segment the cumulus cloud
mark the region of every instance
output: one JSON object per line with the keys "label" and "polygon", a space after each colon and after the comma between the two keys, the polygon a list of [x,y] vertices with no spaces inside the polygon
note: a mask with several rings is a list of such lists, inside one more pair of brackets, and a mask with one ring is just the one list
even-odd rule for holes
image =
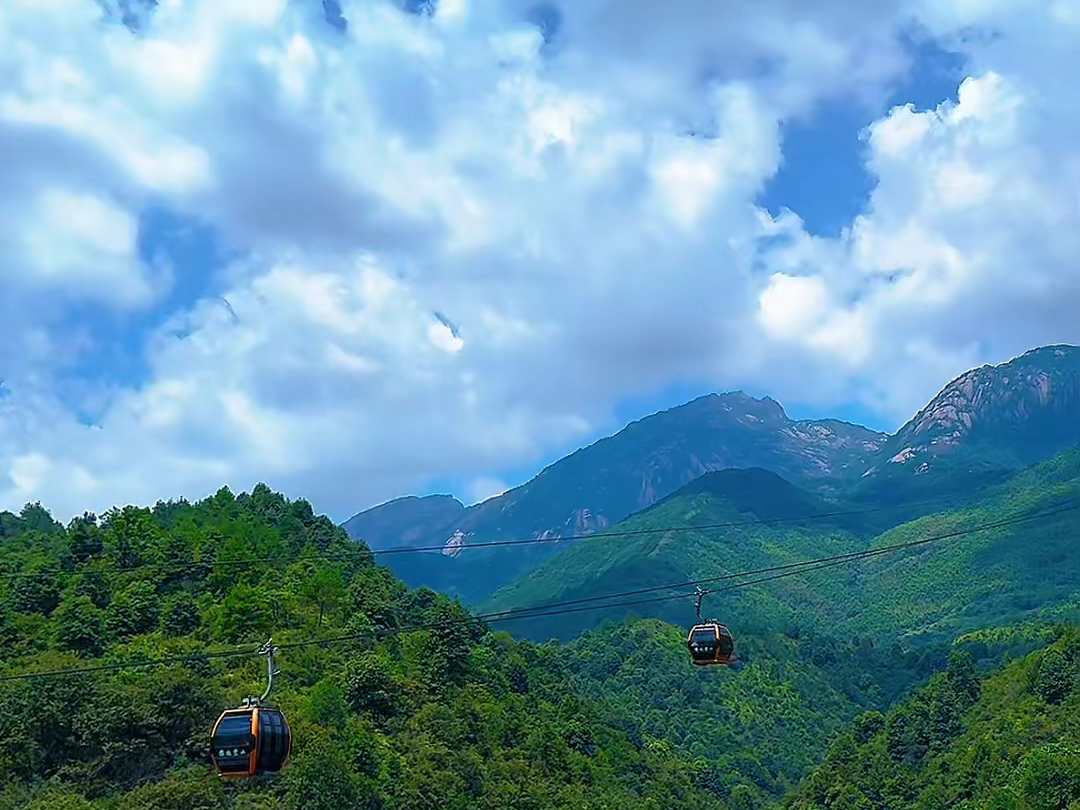
{"label": "cumulus cloud", "polygon": [[[1004,13],[1005,2],[974,10],[995,13],[994,26],[1004,28],[999,40],[973,48],[973,65],[984,66],[960,85],[958,102],[919,113],[908,104],[868,127],[869,166],[878,181],[868,208],[837,241],[813,240],[791,219],[768,223],[768,229],[784,237],[771,248],[771,258],[782,266],[803,268],[809,328],[771,329],[790,348],[807,352],[819,369],[851,359],[866,400],[896,419],[903,419],[937,390],[942,380],[984,360],[1003,360],[1032,346],[1080,339],[1075,313],[1080,302],[1080,235],[1079,154],[1075,146],[1078,103],[1061,85],[1060,74],[1075,75],[1080,28],[1062,35],[1057,7],[1049,5],[1019,17]],[[759,298],[759,320],[768,327],[777,317],[787,276],[779,276]],[[1059,56],[1053,68],[1038,55],[1028,61],[1017,55],[1045,47]],[[1049,40],[1011,41],[1010,37],[1045,29]],[[823,329],[848,334],[844,340],[823,340]]]}
{"label": "cumulus cloud", "polygon": [[[340,516],[437,479],[457,478],[470,501],[506,488],[495,476],[573,445],[606,419],[615,402],[684,379],[769,387],[780,399],[863,400],[893,417],[905,416],[948,376],[976,361],[1071,337],[1076,298],[1076,109],[1067,72],[1054,72],[1042,46],[1076,66],[1076,22],[1053,4],[996,3],[760,3],[733,18],[707,2],[440,0],[432,14],[412,15],[390,0],[342,2],[345,30],[325,25],[312,5],[274,0],[169,0],[144,17],[136,36],[86,0],[10,0],[0,10],[0,239],[1,244],[0,373],[11,393],[0,400],[0,508],[40,497],[60,514],[267,481]],[[868,210],[836,241],[810,236],[790,214],[773,221],[752,203],[781,162],[781,122],[810,114],[823,99],[877,100],[907,67],[899,33],[913,21],[971,55],[971,74],[955,107],[923,112],[901,107],[868,127],[869,168],[879,179]],[[95,395],[94,425],[56,397],[65,355],[81,351],[71,313],[81,304],[128,312],[162,301],[174,280],[169,267],[140,260],[138,216],[154,204],[212,226],[239,258],[215,270],[214,295],[178,306],[143,347],[146,378]],[[971,40],[972,24],[1001,35]]]}

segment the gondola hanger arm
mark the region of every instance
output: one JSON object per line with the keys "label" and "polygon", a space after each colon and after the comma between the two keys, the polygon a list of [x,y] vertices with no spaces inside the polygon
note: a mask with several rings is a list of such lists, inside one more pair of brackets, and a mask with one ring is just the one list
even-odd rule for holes
{"label": "gondola hanger arm", "polygon": [[267,661],[267,684],[263,694],[259,697],[249,697],[245,699],[244,706],[257,706],[266,701],[272,690],[274,677],[281,673],[277,665],[276,656],[279,651],[278,647],[274,646],[271,637],[259,648],[256,654],[261,656],[265,656]]}
{"label": "gondola hanger arm", "polygon": [[701,610],[702,598],[710,592],[703,590],[700,586],[696,586],[695,592],[696,600],[696,614],[699,621],[702,621]]}

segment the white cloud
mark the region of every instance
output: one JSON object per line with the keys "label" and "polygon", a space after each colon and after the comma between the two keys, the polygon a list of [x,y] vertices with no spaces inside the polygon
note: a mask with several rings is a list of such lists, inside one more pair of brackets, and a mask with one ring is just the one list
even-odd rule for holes
{"label": "white cloud", "polygon": [[[765,384],[783,399],[861,399],[900,419],[956,370],[1049,341],[1075,339],[1077,178],[1075,74],[1053,67],[1043,48],[1075,68],[1076,32],[1056,10],[1014,2],[933,4],[761,3],[736,18],[720,17],[715,3],[582,0],[563,5],[561,26],[549,49],[517,0],[443,0],[433,20],[410,17],[388,0],[346,2],[347,33],[331,30],[301,3],[188,0],[160,4],[139,37],[101,23],[90,2],[21,0],[0,7],[0,170],[0,242],[20,247],[0,260],[0,374],[12,392],[0,401],[0,507],[40,497],[62,514],[267,480],[340,515],[440,479],[461,479],[470,499],[506,488],[491,475],[534,462],[585,437],[621,397],[647,394],[677,379],[712,379],[718,387]],[[913,13],[946,39],[973,22],[996,26],[1003,38],[965,43],[974,67],[957,106],[924,113],[901,107],[867,129],[871,169],[880,180],[867,212],[837,241],[808,236],[794,217],[765,220],[751,202],[780,163],[780,123],[842,94],[876,99],[905,66],[896,28]],[[162,300],[170,275],[137,258],[138,214],[157,203],[213,225],[244,257],[218,271],[218,297],[184,304],[144,347],[145,382],[91,393],[97,424],[87,427],[55,395],[65,356],[80,350],[65,305],[90,298],[99,307],[128,308]],[[50,310],[27,307],[46,280],[57,300]]]}
{"label": "white cloud", "polygon": [[129,212],[91,195],[48,187],[29,203],[21,213],[25,220],[21,227],[11,229],[22,238],[12,243],[19,261],[11,266],[13,273],[24,273],[27,282],[61,289],[68,293],[80,293],[87,298],[97,298],[119,304],[139,304],[154,294],[137,257],[137,230],[135,221]]}
{"label": "white cloud", "polygon": [[506,483],[499,479],[488,477],[480,477],[470,482],[466,488],[467,495],[466,499],[469,504],[480,503],[503,494],[510,488]]}
{"label": "white cloud", "polygon": [[766,330],[777,337],[789,339],[805,337],[817,325],[829,309],[828,292],[824,281],[819,277],[792,276],[781,273],[772,275],[768,287],[760,294],[760,317]]}
{"label": "white cloud", "polygon": [[[1065,57],[1060,31],[1045,9],[1028,9],[1020,25],[1018,4],[970,5],[977,17],[993,16],[994,25],[1016,24],[1003,30],[999,45],[982,43],[975,51],[974,62],[987,67],[962,83],[958,103],[922,113],[903,106],[869,128],[870,167],[878,179],[868,211],[827,251],[789,222],[775,227],[789,232],[789,242],[772,253],[787,265],[814,267],[806,284],[825,284],[830,305],[822,320],[857,322],[864,333],[876,338],[874,350],[855,360],[850,384],[861,386],[863,398],[900,420],[926,401],[946,379],[981,361],[1000,361],[1041,343],[1080,341],[1080,323],[1071,314],[1080,303],[1080,230],[1080,198],[1075,191],[1080,169],[1080,152],[1076,147],[1077,102],[1075,93],[1050,96],[1046,91],[1080,65],[1075,32],[1071,56]],[[818,374],[829,366],[849,340],[822,341],[819,331],[795,329]],[[1047,46],[1063,57],[1052,76],[1037,53],[1042,46],[1034,31],[1047,35]],[[760,318],[769,318],[768,299],[762,298]],[[1030,65],[1020,53],[1032,53]]]}

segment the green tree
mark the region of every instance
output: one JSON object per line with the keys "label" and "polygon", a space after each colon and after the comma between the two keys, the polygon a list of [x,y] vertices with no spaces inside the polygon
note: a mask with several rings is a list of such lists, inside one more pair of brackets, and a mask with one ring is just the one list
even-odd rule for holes
{"label": "green tree", "polygon": [[51,789],[24,806],[23,810],[94,810],[94,806],[84,796],[74,793],[62,792],[55,789]]}
{"label": "green tree", "polygon": [[43,534],[53,534],[62,530],[62,526],[56,522],[48,510],[44,508],[40,502],[33,502],[25,505],[20,512],[19,516],[26,530],[39,532]]}
{"label": "green tree", "polygon": [[219,779],[200,770],[184,770],[163,779],[140,786],[128,792],[120,801],[117,810],[222,810],[226,807],[223,787]]}
{"label": "green tree", "polygon": [[212,622],[212,631],[215,637],[223,641],[234,643],[251,640],[266,635],[272,630],[273,620],[273,613],[269,598],[264,592],[244,583],[239,583],[232,588],[215,610]]}
{"label": "green tree", "polygon": [[338,607],[346,595],[346,589],[343,570],[340,566],[328,566],[316,569],[311,575],[304,579],[301,588],[301,596],[318,609],[317,627],[322,627],[325,613]]}
{"label": "green tree", "polygon": [[872,710],[861,714],[855,721],[855,739],[860,744],[866,743],[885,727],[885,717],[880,711]]}
{"label": "green tree", "polygon": [[326,552],[336,540],[349,542],[344,531],[325,516],[321,515],[316,517],[306,526],[306,530],[308,542],[320,552]]}
{"label": "green tree", "polygon": [[67,529],[69,552],[74,560],[80,563],[84,563],[91,558],[100,554],[103,549],[103,542],[100,529],[97,524],[97,517],[92,513],[84,513],[84,515],[73,519]]}
{"label": "green tree", "polygon": [[965,808],[958,808],[958,810],[1030,810],[1011,788],[1003,788],[996,791],[988,804],[984,806],[980,803],[969,803]]}
{"label": "green tree", "polygon": [[981,684],[977,668],[971,654],[962,650],[953,650],[950,655],[946,672],[950,687],[965,709],[975,703],[981,695]]}
{"label": "green tree", "polygon": [[314,685],[308,697],[308,709],[311,719],[319,725],[340,729],[344,727],[347,718],[348,708],[343,688],[334,680],[329,678],[324,678]]}
{"label": "green tree", "polygon": [[341,810],[346,807],[352,810],[375,810],[379,805],[371,791],[365,790],[360,781],[350,768],[337,741],[318,731],[296,755],[293,763],[283,776],[285,787],[285,807],[289,810]]}
{"label": "green tree", "polygon": [[399,711],[402,691],[382,659],[371,653],[363,653],[351,666],[347,674],[345,693],[346,699],[353,711],[370,713],[374,718],[382,720],[393,716]]}
{"label": "green tree", "polygon": [[74,592],[78,595],[86,595],[98,608],[105,609],[111,601],[111,587],[105,571],[98,568],[84,567],[78,575],[73,586]]}
{"label": "green tree", "polygon": [[49,617],[60,603],[61,591],[55,570],[50,570],[45,562],[39,562],[22,575],[16,578],[11,588],[12,606],[18,611],[25,613],[39,613]]}
{"label": "green tree", "polygon": [[1042,657],[1034,674],[1032,686],[1033,691],[1049,704],[1058,704],[1065,700],[1074,690],[1077,677],[1077,669],[1074,663],[1058,649],[1049,649]]}
{"label": "green tree", "polygon": [[101,655],[105,647],[105,622],[103,613],[86,595],[76,595],[65,598],[55,612],[54,617],[57,623],[57,640],[62,649],[69,650],[85,657],[95,657]]}
{"label": "green tree", "polygon": [[164,603],[161,615],[160,625],[162,631],[166,636],[175,637],[185,636],[195,631],[200,623],[200,614],[199,609],[192,595],[185,590],[169,597]]}
{"label": "green tree", "polygon": [[152,631],[157,625],[159,613],[159,600],[154,585],[147,581],[141,580],[132,583],[116,594],[106,611],[106,626],[109,631],[122,638],[127,638]]}
{"label": "green tree", "polygon": [[1054,744],[1038,748],[1025,755],[1020,767],[1017,782],[1021,795],[1031,810],[1065,810],[1072,801],[1080,800],[1080,750],[1059,744]]}
{"label": "green tree", "polygon": [[149,510],[130,506],[122,509],[114,509],[106,513],[102,529],[105,549],[119,567],[123,569],[135,568],[147,561],[148,552],[157,546],[163,533],[153,518],[153,513]]}

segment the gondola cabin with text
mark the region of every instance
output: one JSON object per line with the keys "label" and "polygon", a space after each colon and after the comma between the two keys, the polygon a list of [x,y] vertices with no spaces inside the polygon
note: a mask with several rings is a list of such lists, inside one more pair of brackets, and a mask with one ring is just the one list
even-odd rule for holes
{"label": "gondola cabin with text", "polygon": [[697,588],[697,611],[698,623],[693,626],[688,634],[687,643],[692,663],[699,666],[716,665],[730,665],[734,663],[734,639],[727,627],[715,621],[702,621],[701,616],[701,600],[708,593]]}
{"label": "gondola cabin with text", "polygon": [[267,687],[262,697],[247,697],[239,708],[224,711],[215,723],[211,736],[211,759],[220,776],[227,778],[247,778],[276,774],[287,764],[292,749],[292,733],[284,713],[266,702],[272,686],[274,675],[278,674],[274,657],[277,651],[269,640],[258,652],[267,656],[269,677]]}

